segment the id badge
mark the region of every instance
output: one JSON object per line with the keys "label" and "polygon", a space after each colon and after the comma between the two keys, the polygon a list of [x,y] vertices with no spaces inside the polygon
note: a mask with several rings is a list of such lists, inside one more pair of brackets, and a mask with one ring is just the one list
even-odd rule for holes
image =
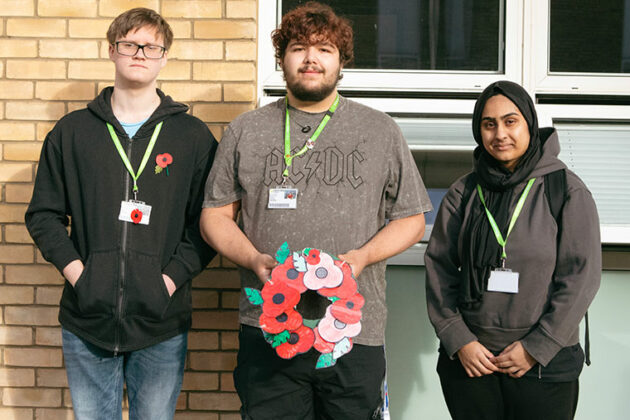
{"label": "id badge", "polygon": [[271,188],[269,192],[268,209],[297,209],[297,202],[298,190],[295,188]]}
{"label": "id badge", "polygon": [[130,200],[128,201],[121,201],[121,204],[119,216],[119,220],[136,224],[148,225],[150,220],[150,215],[152,207],[140,201]]}
{"label": "id badge", "polygon": [[508,293],[518,293],[518,285],[519,273],[513,272],[508,269],[498,268],[491,271],[490,278],[489,276],[487,290],[490,291]]}

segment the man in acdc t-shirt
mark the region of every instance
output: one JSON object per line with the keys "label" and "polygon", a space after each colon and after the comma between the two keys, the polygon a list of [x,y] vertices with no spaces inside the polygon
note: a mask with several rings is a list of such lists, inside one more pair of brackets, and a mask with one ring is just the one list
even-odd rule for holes
{"label": "man in acdc t-shirt", "polygon": [[[228,127],[218,149],[215,163],[206,184],[201,223],[202,235],[215,249],[241,266],[241,287],[261,289],[277,263],[271,255],[286,241],[292,251],[312,247],[334,254],[351,266],[366,305],[362,308],[361,333],[353,339],[354,347],[331,367],[315,370],[318,353],[314,349],[287,360],[279,358],[264,338],[259,324],[260,308],[249,303],[242,291],[240,305],[240,346],[234,379],[242,404],[241,413],[245,419],[313,418],[366,419],[378,412],[381,404],[380,388],[384,377],[385,281],[386,259],[404,250],[420,239],[424,231],[424,213],[432,208],[413,159],[399,128],[389,116],[338,95],[337,88],[341,70],[353,57],[352,30],[347,21],[335,15],[331,8],[317,3],[309,3],[286,14],[273,36],[276,55],[286,80],[287,96],[271,104],[239,116]],[[329,301],[305,296],[299,306],[311,318],[321,318]],[[280,187],[288,187],[289,193],[279,194]]]}

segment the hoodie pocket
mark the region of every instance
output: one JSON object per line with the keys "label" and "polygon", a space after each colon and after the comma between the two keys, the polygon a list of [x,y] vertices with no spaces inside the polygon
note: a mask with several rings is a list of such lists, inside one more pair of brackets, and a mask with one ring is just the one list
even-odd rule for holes
{"label": "hoodie pocket", "polygon": [[127,316],[136,316],[155,319],[161,319],[168,306],[170,299],[169,295],[163,280],[161,266],[160,262],[157,256],[142,253],[134,250],[129,250],[128,276],[126,280],[126,308],[125,312]]}
{"label": "hoodie pocket", "polygon": [[113,314],[116,306],[116,286],[118,279],[118,250],[94,251],[87,258],[82,274],[75,284],[74,289],[77,299],[78,307],[81,313],[85,315],[92,314]]}

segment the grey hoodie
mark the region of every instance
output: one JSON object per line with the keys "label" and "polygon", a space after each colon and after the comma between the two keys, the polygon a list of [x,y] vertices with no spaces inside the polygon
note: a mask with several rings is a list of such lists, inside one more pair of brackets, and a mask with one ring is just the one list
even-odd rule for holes
{"label": "grey hoodie", "polygon": [[[507,241],[507,267],[519,273],[519,290],[516,294],[484,291],[482,303],[474,308],[458,308],[458,287],[463,280],[459,270],[463,244],[460,234],[469,222],[471,204],[478,201],[476,189],[462,207],[462,197],[467,175],[455,182],[445,196],[438,212],[425,256],[427,302],[429,317],[446,352],[452,358],[464,344],[477,340],[491,351],[498,352],[519,339],[527,351],[541,365],[546,366],[560,349],[578,343],[579,324],[599,287],[601,275],[601,251],[599,221],[595,204],[590,192],[583,183],[572,171],[566,170],[568,195],[562,211],[560,234],[544,193],[544,175],[567,167],[557,157],[560,149],[557,135],[554,130],[543,146],[543,155],[530,176],[536,180],[526,200],[522,211]],[[526,184],[527,180],[514,188],[510,208],[511,214]]]}

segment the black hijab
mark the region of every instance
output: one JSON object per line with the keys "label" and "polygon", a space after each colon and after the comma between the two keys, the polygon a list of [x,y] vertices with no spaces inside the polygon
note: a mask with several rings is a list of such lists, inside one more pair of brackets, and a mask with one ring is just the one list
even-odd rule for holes
{"label": "black hijab", "polygon": [[[508,81],[498,81],[488,86],[480,95],[475,105],[472,123],[473,136],[478,145],[474,152],[474,176],[476,181],[482,188],[486,203],[504,237],[507,232],[509,214],[509,207],[514,187],[529,177],[542,155],[542,146],[534,104],[528,93],[518,84]],[[469,306],[477,304],[481,301],[491,270],[500,265],[501,249],[489,223],[482,204],[477,194],[473,194],[474,198],[468,223],[463,233],[463,243],[462,268],[463,280],[459,294],[460,304]],[[528,148],[518,161],[512,173],[487,152],[483,145],[480,128],[482,115],[487,101],[495,95],[504,95],[516,105],[527,122],[530,135],[530,142]]]}

